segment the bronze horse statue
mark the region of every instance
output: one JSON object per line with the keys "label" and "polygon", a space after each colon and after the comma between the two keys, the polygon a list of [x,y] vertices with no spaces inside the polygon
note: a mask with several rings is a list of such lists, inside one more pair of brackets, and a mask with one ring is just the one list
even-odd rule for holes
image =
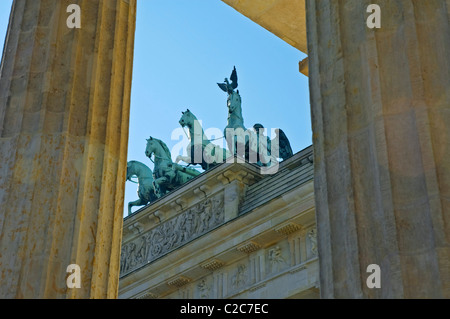
{"label": "bronze horse statue", "polygon": [[139,199],[133,202],[128,202],[128,214],[131,215],[131,208],[134,206],[143,206],[153,202],[158,198],[154,191],[153,180],[153,173],[151,169],[144,164],[140,162],[136,161],[129,161],[127,164],[127,173],[126,177],[127,181],[133,182],[132,179],[133,177],[137,177],[138,181],[138,188],[137,192]]}
{"label": "bronze horse statue", "polygon": [[202,174],[196,170],[182,166],[172,162],[171,154],[166,144],[160,140],[152,137],[147,140],[147,145],[145,153],[148,158],[152,160],[152,156],[154,155],[154,168],[153,172],[155,193],[160,197],[180,186],[196,176]]}

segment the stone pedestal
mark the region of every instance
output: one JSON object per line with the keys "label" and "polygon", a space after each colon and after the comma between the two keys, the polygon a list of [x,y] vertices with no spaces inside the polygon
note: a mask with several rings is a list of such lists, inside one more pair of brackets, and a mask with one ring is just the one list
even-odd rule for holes
{"label": "stone pedestal", "polygon": [[[117,298],[128,135],[129,111],[134,39],[136,0],[101,0],[15,0],[1,67],[0,92],[0,278],[0,298]],[[78,264],[81,269],[81,289],[66,289],[67,266],[71,264]],[[68,29],[66,22],[70,14],[65,11],[70,4],[81,5],[81,29]]]}
{"label": "stone pedestal", "polygon": [[[420,1],[407,0],[351,1],[307,0],[307,20],[310,81],[315,160],[315,188],[322,298],[377,298],[450,298],[450,49],[449,2],[444,0]],[[367,6],[372,3],[380,4],[382,16],[382,29],[369,29],[366,24]],[[369,275],[366,271],[369,264],[378,264],[381,268],[381,289],[369,289],[365,283]]]}

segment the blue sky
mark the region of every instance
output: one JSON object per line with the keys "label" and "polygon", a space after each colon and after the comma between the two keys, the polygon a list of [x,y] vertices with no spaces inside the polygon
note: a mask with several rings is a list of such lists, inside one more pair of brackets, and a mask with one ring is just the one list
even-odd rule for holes
{"label": "blue sky", "polygon": [[[178,123],[182,112],[189,108],[203,123],[204,129],[216,128],[223,131],[227,124],[226,94],[218,88],[217,83],[230,76],[233,66],[237,67],[245,127],[251,127],[256,123],[261,123],[267,128],[282,128],[290,140],[294,153],[312,144],[311,123],[309,101],[308,78],[298,72],[298,63],[305,55],[219,0],[138,0],[138,10],[131,108],[128,159],[140,161],[153,169],[153,165],[144,153],[147,138],[151,136],[161,139],[172,149],[181,141],[181,135],[172,141],[172,133],[180,127]],[[12,0],[0,0],[0,39],[2,44]],[[127,202],[137,200],[136,185],[127,181],[125,196],[125,212]]]}
{"label": "blue sky", "polygon": [[3,46],[6,33],[10,12],[12,1],[13,0],[0,0],[0,44],[3,50]]}

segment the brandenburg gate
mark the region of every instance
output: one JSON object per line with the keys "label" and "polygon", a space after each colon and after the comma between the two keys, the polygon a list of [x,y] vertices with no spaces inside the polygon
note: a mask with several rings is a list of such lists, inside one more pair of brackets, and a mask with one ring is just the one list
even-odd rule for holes
{"label": "brandenburg gate", "polygon": [[[298,49],[308,54],[308,60],[300,64],[302,72],[309,75],[314,153],[314,180],[320,266],[320,289],[322,298],[450,298],[450,0],[263,0],[223,0],[238,11]],[[0,96],[0,298],[116,298],[118,293],[120,249],[121,245],[136,10],[137,0],[14,0],[1,67]],[[381,267],[381,289],[370,289],[365,285],[366,269],[372,263]],[[83,282],[79,290],[66,287],[67,265],[79,264]],[[82,28],[67,28],[68,7],[75,3],[81,8]],[[381,28],[368,28],[367,7],[376,3],[381,9]]]}

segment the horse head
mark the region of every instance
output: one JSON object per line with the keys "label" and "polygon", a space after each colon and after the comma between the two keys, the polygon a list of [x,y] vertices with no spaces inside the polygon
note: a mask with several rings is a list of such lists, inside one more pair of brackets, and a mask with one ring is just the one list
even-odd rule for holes
{"label": "horse head", "polygon": [[155,151],[155,139],[154,141],[153,137],[151,137],[145,141],[147,141],[146,151],[145,149],[145,154],[148,158],[152,158],[151,157]]}
{"label": "horse head", "polygon": [[129,181],[131,181],[131,177],[132,178],[134,174],[133,170],[134,166],[132,161],[129,161],[127,164],[126,180]]}
{"label": "horse head", "polygon": [[182,112],[182,116],[179,122],[179,123],[183,128],[187,126],[189,127],[193,127],[194,123],[197,119],[195,115],[188,109],[186,110],[188,111]]}
{"label": "horse head", "polygon": [[151,137],[147,140],[147,144],[145,152],[146,156],[151,159],[151,155],[155,154],[155,157],[162,159],[169,160],[171,159],[171,155],[170,151],[165,143],[158,139]]}

